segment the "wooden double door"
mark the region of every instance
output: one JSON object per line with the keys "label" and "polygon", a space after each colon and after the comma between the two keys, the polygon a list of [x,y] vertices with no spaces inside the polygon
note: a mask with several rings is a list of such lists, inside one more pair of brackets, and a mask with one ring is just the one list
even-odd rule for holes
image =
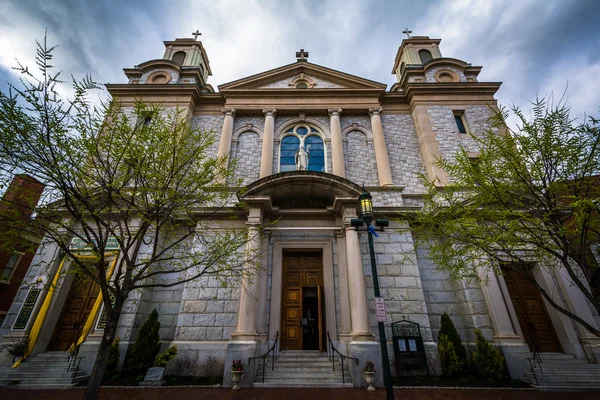
{"label": "wooden double door", "polygon": [[281,350],[315,350],[324,351],[326,343],[325,330],[325,314],[323,288],[322,253],[283,253],[282,305]]}
{"label": "wooden double door", "polygon": [[67,351],[70,347],[80,336],[84,325],[90,313],[99,294],[100,288],[98,284],[89,279],[81,277],[75,277],[64,305],[61,314],[54,330],[52,338],[48,346],[48,351]]}
{"label": "wooden double door", "polygon": [[521,329],[525,340],[531,351],[544,352],[562,352],[562,349],[540,293],[536,285],[529,280],[525,274],[509,267],[505,267],[502,269],[505,282]]}

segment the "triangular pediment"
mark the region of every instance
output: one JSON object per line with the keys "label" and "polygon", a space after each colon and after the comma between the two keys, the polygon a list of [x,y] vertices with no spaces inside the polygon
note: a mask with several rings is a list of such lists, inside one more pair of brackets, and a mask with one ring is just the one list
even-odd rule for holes
{"label": "triangular pediment", "polygon": [[350,89],[359,90],[364,89],[385,91],[387,85],[385,84],[362,78],[315,64],[304,62],[297,62],[282,67],[267,71],[224,84],[219,86],[219,91],[238,90],[276,90],[289,89],[298,90],[295,85],[300,81],[304,82],[308,85],[307,89]]}

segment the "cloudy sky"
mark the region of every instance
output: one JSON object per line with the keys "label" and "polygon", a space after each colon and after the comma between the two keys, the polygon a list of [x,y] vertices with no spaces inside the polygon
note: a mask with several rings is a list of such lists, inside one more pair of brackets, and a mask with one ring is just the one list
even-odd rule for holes
{"label": "cloudy sky", "polygon": [[294,62],[296,50],[303,48],[310,52],[310,62],[391,85],[396,81],[391,72],[396,51],[404,36],[401,31],[408,26],[414,34],[443,39],[440,46],[443,56],[457,58],[484,67],[479,77],[481,81],[500,81],[504,83],[497,96],[501,104],[527,105],[527,100],[553,92],[558,97],[568,88],[568,100],[576,117],[600,113],[600,0],[434,0],[430,1],[302,0],[147,0],[143,1],[95,0],[0,0],[0,89],[5,90],[8,82],[13,82],[20,77],[10,68],[16,65],[15,59],[32,66],[36,39],[41,40],[47,27],[49,43],[58,45],[55,62],[68,79],[69,74],[80,77],[89,72],[100,83],[123,83],[126,79],[121,69],[163,56],[164,47],[162,41],[189,36],[198,28],[214,75],[208,80],[215,88],[220,84]]}

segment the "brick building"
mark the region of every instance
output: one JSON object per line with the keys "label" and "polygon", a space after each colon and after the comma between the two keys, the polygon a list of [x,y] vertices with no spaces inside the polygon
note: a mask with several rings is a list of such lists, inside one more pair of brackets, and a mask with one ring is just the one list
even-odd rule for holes
{"label": "brick building", "polygon": [[23,235],[23,227],[29,223],[34,208],[41,196],[45,186],[30,176],[21,174],[14,177],[0,202],[0,261],[0,326],[5,318],[16,295],[36,251],[38,240],[34,237],[29,238],[27,235]]}

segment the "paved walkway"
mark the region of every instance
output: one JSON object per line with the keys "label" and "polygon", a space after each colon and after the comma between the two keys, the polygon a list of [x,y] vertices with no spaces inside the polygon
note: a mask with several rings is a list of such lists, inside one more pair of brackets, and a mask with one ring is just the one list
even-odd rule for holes
{"label": "paved walkway", "polygon": [[[239,391],[234,391],[226,389],[194,388],[174,388],[144,389],[137,388],[133,389],[103,389],[100,396],[100,400],[156,400],[161,399],[184,400],[227,400],[258,399],[281,400],[319,399],[334,400],[385,400],[385,390],[379,389],[375,392],[369,392],[365,389],[243,389]],[[395,396],[397,400],[522,400],[563,400],[570,399],[585,400],[600,399],[600,393],[570,393],[500,390],[469,390],[417,389],[395,389]],[[22,390],[0,389],[0,399],[5,400],[17,399],[22,400],[49,400],[60,399],[77,400],[81,399],[84,393],[82,389],[64,390]]]}

